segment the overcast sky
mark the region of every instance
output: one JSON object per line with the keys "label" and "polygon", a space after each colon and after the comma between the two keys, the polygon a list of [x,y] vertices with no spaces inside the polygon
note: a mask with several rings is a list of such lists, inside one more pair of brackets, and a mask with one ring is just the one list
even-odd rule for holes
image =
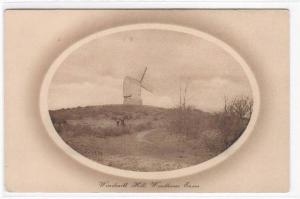
{"label": "overcast sky", "polygon": [[205,111],[216,111],[221,109],[224,104],[224,96],[232,97],[239,95],[244,95],[251,96],[251,89],[248,80],[241,67],[230,55],[214,44],[202,39],[187,34],[161,30],[136,30],[125,32],[117,33],[91,41],[72,53],[62,64],[57,71],[50,86],[49,95],[49,109],[57,109],[71,107],[96,105],[111,104],[122,104],[123,100],[122,89],[123,78],[127,75],[135,78],[139,78],[146,65],[148,70],[145,76],[144,83],[152,87],[154,93],[150,93],[144,90],[142,92],[143,104],[164,107],[175,107],[179,102],[179,92],[180,84],[188,83],[187,98],[187,103]]}

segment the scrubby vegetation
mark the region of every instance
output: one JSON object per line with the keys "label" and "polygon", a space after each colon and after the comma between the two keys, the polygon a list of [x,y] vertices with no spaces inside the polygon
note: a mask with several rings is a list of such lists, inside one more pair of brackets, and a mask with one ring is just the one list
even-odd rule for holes
{"label": "scrubby vegetation", "polygon": [[243,96],[239,96],[232,99],[225,98],[224,103],[224,108],[222,111],[215,113],[208,113],[202,112],[190,106],[181,105],[173,110],[173,116],[170,122],[170,128],[171,132],[184,135],[188,139],[202,139],[210,150],[214,153],[219,153],[223,151],[234,143],[241,135],[247,126],[249,122],[252,113],[253,103],[252,99],[248,97]]}
{"label": "scrubby vegetation", "polygon": [[185,99],[180,106],[170,109],[147,106],[121,105],[113,105],[82,107],[49,111],[51,119],[56,130],[65,142],[78,152],[87,157],[103,164],[123,169],[143,171],[160,171],[181,168],[201,163],[219,154],[235,142],[243,132],[247,126],[251,116],[253,103],[250,98],[241,96],[231,99],[225,98],[223,110],[215,113],[204,112],[186,104]]}
{"label": "scrubby vegetation", "polygon": [[64,138],[72,136],[72,137],[81,136],[92,136],[102,138],[109,136],[117,136],[159,127],[166,122],[167,109],[145,106],[105,105],[107,106],[82,107],[49,111],[52,122],[57,132]]}

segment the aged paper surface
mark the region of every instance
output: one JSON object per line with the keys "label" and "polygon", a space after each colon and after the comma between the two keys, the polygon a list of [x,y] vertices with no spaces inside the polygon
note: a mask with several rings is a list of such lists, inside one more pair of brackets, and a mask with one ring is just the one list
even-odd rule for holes
{"label": "aged paper surface", "polygon": [[[6,91],[5,96],[6,132],[5,136],[6,166],[6,190],[15,192],[160,192],[288,192],[289,184],[289,56],[289,34],[288,11],[282,10],[246,10],[198,10],[154,10],[150,11],[140,10],[111,10],[69,11],[64,10],[56,11],[18,11],[10,10],[5,13],[5,77]],[[260,113],[252,134],[244,145],[233,155],[215,167],[201,173],[177,179],[161,180],[137,180],[115,177],[89,169],[68,157],[64,152],[55,145],[48,135],[41,121],[38,106],[40,86],[46,72],[55,58],[69,46],[78,40],[98,31],[121,25],[150,22],[155,23],[164,23],[191,27],[208,33],[224,41],[237,51],[246,61],[254,73],[261,93],[261,102]]]}

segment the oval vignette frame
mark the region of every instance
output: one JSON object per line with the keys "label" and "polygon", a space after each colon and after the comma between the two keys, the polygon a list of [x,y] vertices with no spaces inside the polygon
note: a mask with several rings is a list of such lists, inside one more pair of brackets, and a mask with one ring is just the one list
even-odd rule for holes
{"label": "oval vignette frame", "polygon": [[[48,70],[43,80],[40,92],[40,99],[39,104],[41,117],[44,125],[48,133],[54,142],[66,153],[74,159],[84,165],[90,168],[103,173],[115,176],[138,179],[158,180],[182,177],[198,173],[208,169],[220,163],[239,149],[245,142],[251,133],[253,129],[259,113],[260,101],[259,88],[253,73],[242,57],[231,47],[222,41],[208,34],[198,30],[177,25],[161,24],[146,23],[144,24],[134,24],[115,27],[92,34],[78,41],[63,51],[53,63]],[[48,108],[48,90],[53,76],[63,61],[74,51],[85,44],[93,40],[112,34],[125,31],[142,30],[146,30],[148,29],[152,29],[172,31],[184,33],[200,38],[213,43],[225,51],[235,59],[240,64],[247,76],[252,89],[253,99],[253,112],[247,127],[243,133],[231,146],[221,153],[214,157],[206,161],[199,164],[184,168],[169,171],[149,172],[142,172],[118,169],[113,167],[106,166],[89,159],[77,152],[64,142],[55,129],[51,121]]]}

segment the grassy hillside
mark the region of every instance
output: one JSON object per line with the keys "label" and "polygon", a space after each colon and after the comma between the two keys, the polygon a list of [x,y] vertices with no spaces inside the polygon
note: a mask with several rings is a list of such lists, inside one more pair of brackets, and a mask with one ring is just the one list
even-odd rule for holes
{"label": "grassy hillside", "polygon": [[[129,133],[156,128],[160,128],[169,129],[172,120],[173,120],[176,113],[176,109],[168,109],[150,106],[120,105],[105,105],[101,106],[81,107],[49,111],[53,123],[58,133],[62,135],[70,133],[74,136],[84,134],[93,134],[98,137],[113,136],[119,135],[123,133]],[[211,114],[203,112],[199,110],[194,110],[193,114],[195,118],[210,118]],[[117,121],[124,119],[125,126],[117,125]]]}
{"label": "grassy hillside", "polygon": [[[69,120],[80,120],[86,118],[91,117],[95,119],[102,119],[102,118],[114,120],[114,119],[126,116],[130,119],[134,120],[143,119],[149,117],[154,120],[165,119],[169,117],[173,114],[176,109],[170,109],[150,106],[142,105],[144,106],[136,105],[104,105],[100,106],[96,106],[80,107],[63,109],[55,110],[50,110],[49,112],[51,117],[54,122],[61,122]],[[201,111],[197,109],[193,109],[195,114],[208,116],[212,114]]]}
{"label": "grassy hillside", "polygon": [[64,141],[74,149],[83,155],[93,160],[103,164],[123,169],[143,171],[157,171],[177,169],[200,163],[209,159],[217,155],[233,143],[241,134],[247,125],[248,121],[241,121],[235,117],[230,116],[226,116],[222,113],[214,114],[191,108],[179,108],[169,109],[149,106],[121,105],[104,105],[100,106],[81,107],[49,111],[54,127]]}

